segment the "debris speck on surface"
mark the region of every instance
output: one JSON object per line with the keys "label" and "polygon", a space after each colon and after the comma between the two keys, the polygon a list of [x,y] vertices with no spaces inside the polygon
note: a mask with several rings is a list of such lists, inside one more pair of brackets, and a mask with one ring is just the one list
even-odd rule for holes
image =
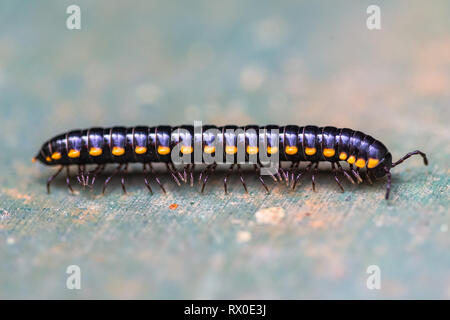
{"label": "debris speck on surface", "polygon": [[232,219],[229,221],[233,224],[243,224],[243,221],[238,219]]}
{"label": "debris speck on surface", "polygon": [[174,203],[170,205],[169,208],[170,210],[174,210],[178,208],[178,204]]}
{"label": "debris speck on surface", "polygon": [[321,220],[315,220],[310,222],[311,227],[312,227],[316,229],[325,227],[324,226],[324,222]]}
{"label": "debris speck on surface", "polygon": [[257,222],[263,224],[272,224],[274,225],[280,223],[282,219],[283,219],[285,215],[285,211],[283,208],[279,207],[270,207],[272,208],[267,208],[258,210],[255,215],[256,219]]}
{"label": "debris speck on surface", "polygon": [[246,231],[239,231],[236,236],[237,241],[241,243],[247,242],[252,239],[250,238],[252,237],[250,232]]}
{"label": "debris speck on surface", "polygon": [[24,200],[24,203],[29,203],[31,200],[32,199],[30,195],[24,194],[20,192],[16,189],[3,189],[2,192],[3,192],[9,196],[12,197],[16,199]]}

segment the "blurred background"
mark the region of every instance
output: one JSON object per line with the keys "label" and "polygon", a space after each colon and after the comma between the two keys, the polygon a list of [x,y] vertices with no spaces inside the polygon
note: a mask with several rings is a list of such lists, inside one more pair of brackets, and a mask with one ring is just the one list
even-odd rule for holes
{"label": "blurred background", "polygon": [[[0,249],[0,298],[437,298],[450,298],[450,217],[448,208],[450,92],[450,3],[446,1],[281,1],[265,3],[261,1],[21,1],[3,0],[0,5]],[[124,196],[116,183],[105,197],[98,197],[99,190],[69,195],[62,180],[56,183],[50,196],[45,195],[45,180],[54,171],[29,162],[43,142],[54,135],[75,128],[121,125],[191,124],[195,120],[216,124],[299,124],[331,125],[362,130],[384,142],[396,158],[418,148],[430,155],[430,167],[426,167],[416,158],[395,169],[392,201],[384,202],[384,182],[357,188],[346,184],[346,193],[341,194],[327,171],[319,177],[318,193],[313,193],[307,180],[296,193],[275,186],[271,195],[265,195],[257,180],[249,175],[250,195],[245,195],[235,177],[230,196],[224,196],[220,177],[212,180],[204,196],[186,187],[178,189],[165,177],[170,195],[163,197],[154,185],[155,195],[149,197],[139,174],[130,176],[128,196]],[[78,264],[82,271],[82,290],[68,290],[65,286],[67,265]],[[382,271],[382,290],[367,290],[367,266],[377,264]],[[73,3],[81,7],[81,30],[66,29],[67,7]],[[381,30],[368,30],[366,7],[375,4],[381,8]]]}

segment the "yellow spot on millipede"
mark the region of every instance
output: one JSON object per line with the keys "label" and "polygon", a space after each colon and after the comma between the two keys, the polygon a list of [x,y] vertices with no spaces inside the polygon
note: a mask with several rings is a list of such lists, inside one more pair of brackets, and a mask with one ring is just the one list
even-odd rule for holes
{"label": "yellow spot on millipede", "polygon": [[376,167],[378,165],[379,161],[378,159],[370,158],[369,157],[367,167],[370,169]]}
{"label": "yellow spot on millipede", "polygon": [[136,146],[135,149],[135,153],[138,154],[145,154],[147,152],[147,148],[143,146]]}
{"label": "yellow spot on millipede", "polygon": [[57,160],[61,159],[62,156],[60,152],[54,152],[51,156],[51,157],[53,160]]}
{"label": "yellow spot on millipede", "polygon": [[316,148],[312,148],[306,147],[305,150],[305,154],[310,156],[315,154],[316,152]]}
{"label": "yellow spot on millipede", "polygon": [[80,152],[79,150],[71,149],[68,153],[68,157],[71,158],[76,158],[80,157]]}
{"label": "yellow spot on millipede", "polygon": [[366,163],[365,159],[360,158],[356,161],[355,165],[359,168],[363,168],[365,167]]}
{"label": "yellow spot on millipede", "polygon": [[298,152],[298,148],[295,146],[286,146],[285,150],[286,154],[290,155],[294,155]]}
{"label": "yellow spot on millipede", "polygon": [[323,151],[323,155],[326,157],[333,157],[335,154],[335,150],[331,148],[325,148]]}
{"label": "yellow spot on millipede", "polygon": [[170,153],[170,148],[165,146],[158,146],[158,148],[157,152],[161,155],[166,155]]}
{"label": "yellow spot on millipede", "polygon": [[102,149],[97,147],[91,147],[89,151],[89,154],[92,156],[100,156],[102,153]]}
{"label": "yellow spot on millipede", "polygon": [[191,154],[193,151],[193,147],[191,146],[181,146],[181,153],[186,154]]}
{"label": "yellow spot on millipede", "polygon": [[115,146],[114,148],[113,146],[112,154],[116,156],[120,156],[124,154],[125,153],[125,149],[124,148]]}
{"label": "yellow spot on millipede", "polygon": [[225,151],[228,154],[236,154],[237,152],[237,147],[235,146],[226,146]]}
{"label": "yellow spot on millipede", "polygon": [[351,164],[355,163],[356,160],[355,155],[354,157],[353,155],[349,157],[347,161],[350,165]]}
{"label": "yellow spot on millipede", "polygon": [[215,152],[215,146],[205,146],[204,149],[204,153],[211,154]]}
{"label": "yellow spot on millipede", "polygon": [[268,154],[274,154],[278,152],[278,147],[270,147],[270,145],[267,149]]}
{"label": "yellow spot on millipede", "polygon": [[247,153],[251,155],[256,154],[257,154],[259,149],[258,148],[257,146],[247,146]]}

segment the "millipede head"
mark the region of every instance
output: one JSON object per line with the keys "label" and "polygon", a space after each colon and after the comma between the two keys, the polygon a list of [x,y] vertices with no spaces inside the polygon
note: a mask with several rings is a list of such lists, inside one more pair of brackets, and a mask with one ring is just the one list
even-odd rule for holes
{"label": "millipede head", "polygon": [[386,175],[386,169],[389,171],[392,165],[392,157],[391,153],[387,153],[385,157],[384,157],[380,160],[375,168],[371,169],[376,178],[380,178]]}

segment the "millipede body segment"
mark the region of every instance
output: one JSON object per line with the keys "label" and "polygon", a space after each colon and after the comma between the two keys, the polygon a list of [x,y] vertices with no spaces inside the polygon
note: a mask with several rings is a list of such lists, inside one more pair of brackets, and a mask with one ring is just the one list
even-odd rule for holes
{"label": "millipede body segment", "polygon": [[[389,196],[391,181],[391,169],[414,154],[420,154],[427,165],[426,155],[418,150],[409,153],[396,162],[392,162],[392,156],[383,143],[362,132],[344,128],[288,125],[284,126],[269,125],[265,126],[248,125],[243,127],[233,126],[224,126],[220,127],[208,125],[198,126],[186,125],[177,127],[165,126],[150,127],[146,126],[127,127],[95,128],[81,130],[74,130],[57,136],[44,143],[39,152],[34,159],[51,166],[60,165],[59,171],[48,180],[47,189],[52,181],[65,167],[67,184],[71,191],[69,165],[78,165],[78,181],[84,186],[93,184],[97,175],[110,163],[118,164],[112,175],[106,179],[103,191],[113,175],[126,172],[128,163],[142,163],[144,172],[154,175],[152,163],[165,163],[169,172],[177,183],[181,180],[193,184],[195,164],[207,164],[206,168],[199,174],[203,190],[209,177],[215,170],[218,163],[231,165],[224,179],[224,187],[227,192],[227,179],[232,170],[237,167],[242,183],[247,190],[240,168],[240,164],[252,164],[262,184],[268,189],[262,178],[261,170],[269,164],[277,163],[277,168],[267,173],[277,182],[284,180],[294,188],[299,180],[306,172],[311,171],[312,175],[313,189],[315,189],[315,177],[319,162],[325,161],[330,163],[334,177],[339,186],[343,190],[338,174],[342,174],[351,182],[362,182],[362,173],[370,183],[372,179],[387,176],[386,200]],[[85,171],[88,164],[97,164],[95,170]],[[280,165],[286,161],[292,164],[286,170]],[[310,163],[303,170],[299,166],[301,161]],[[350,168],[346,171],[339,162],[347,162]],[[176,170],[175,165],[183,165],[183,171]],[[145,182],[148,189],[153,192],[146,177]],[[155,176],[156,181],[164,191],[159,179]],[[121,181],[125,193],[124,176]]]}

